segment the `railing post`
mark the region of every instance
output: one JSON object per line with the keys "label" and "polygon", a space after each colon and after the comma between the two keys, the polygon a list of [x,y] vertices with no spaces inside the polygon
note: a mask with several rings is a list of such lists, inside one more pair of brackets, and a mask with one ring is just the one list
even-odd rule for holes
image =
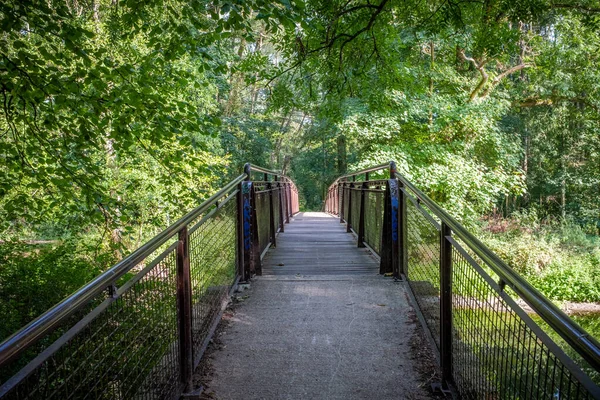
{"label": "railing post", "polygon": [[250,270],[258,275],[262,275],[262,265],[260,257],[260,249],[258,229],[256,199],[256,190],[255,185],[251,185],[250,191],[251,205],[251,238],[252,236],[251,244],[252,248],[251,253],[251,259]]}
{"label": "railing post", "polygon": [[453,383],[452,352],[452,251],[452,246],[448,238],[451,234],[451,229],[442,221],[440,235],[440,317],[441,321],[440,328],[440,357],[442,373],[442,381],[445,385]]}
{"label": "railing post", "polygon": [[274,212],[273,186],[269,181],[267,184],[267,188],[269,191],[269,215],[270,233],[270,237],[272,246],[276,246],[276,235],[277,229],[275,225]]}
{"label": "railing post", "polygon": [[339,184],[333,188],[333,214],[339,217]]}
{"label": "railing post", "polygon": [[245,257],[244,246],[245,248],[244,239],[244,198],[243,194],[244,188],[244,181],[238,185],[238,191],[236,195],[237,205],[237,224],[236,228],[237,232],[237,266],[238,274],[241,280],[245,280]]}
{"label": "railing post", "polygon": [[358,232],[357,247],[361,248],[365,247],[364,241],[365,239],[365,194],[366,196],[365,190],[369,187],[366,181],[361,185],[360,198],[359,224]]}
{"label": "railing post", "polygon": [[177,300],[180,365],[181,380],[184,385],[184,391],[189,391],[192,387],[193,365],[192,319],[192,311],[191,304],[192,302],[190,269],[188,231],[186,226],[179,231],[179,239],[176,257]]}
{"label": "railing post", "polygon": [[354,183],[350,183],[348,189],[348,208],[346,217],[347,231],[347,232],[351,232],[352,226],[352,190],[354,187]]}
{"label": "railing post", "polygon": [[345,222],[344,213],[344,196],[345,196],[344,192],[345,188],[345,184],[342,182],[340,182],[338,187],[341,192],[341,201],[339,215],[340,219],[340,223],[344,223]]}
{"label": "railing post", "polygon": [[243,221],[242,225],[243,237],[243,265],[241,279],[244,282],[248,282],[251,277],[252,253],[252,217],[253,213],[252,208],[252,198],[251,194],[252,188],[250,164],[246,164],[244,169],[247,176],[244,182],[241,183],[242,187],[242,217]]}
{"label": "railing post", "polygon": [[[289,217],[292,217],[293,213],[293,205],[292,190],[292,186],[291,182],[292,181],[288,182],[288,189],[289,203],[290,207],[288,211]],[[289,223],[289,220],[288,221]]]}
{"label": "railing post", "polygon": [[395,176],[396,170],[395,163],[390,162],[390,179],[386,182],[386,186],[384,198],[384,217],[382,229],[382,244],[380,266],[380,274],[392,273],[395,278],[400,278],[399,233],[399,207],[400,203],[399,196],[399,183]]}
{"label": "railing post", "polygon": [[399,240],[399,271],[406,279],[408,276],[408,222],[407,201],[406,194],[403,189],[404,185],[399,182],[399,194],[398,198],[399,202],[398,209],[399,215],[398,234]]}
{"label": "railing post", "polygon": [[277,185],[278,185],[278,195],[279,217],[279,224],[280,232],[284,233],[285,229],[284,227],[285,223],[284,208],[283,187],[283,182],[279,181]]}
{"label": "railing post", "polygon": [[291,204],[289,197],[288,191],[290,186],[286,179],[286,181],[284,184],[284,194],[286,207],[285,218],[285,223],[289,223],[290,209]]}

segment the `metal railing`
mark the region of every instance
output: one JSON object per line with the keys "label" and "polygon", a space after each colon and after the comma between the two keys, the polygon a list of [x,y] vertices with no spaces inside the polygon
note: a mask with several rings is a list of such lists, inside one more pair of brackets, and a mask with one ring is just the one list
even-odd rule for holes
{"label": "metal railing", "polygon": [[[0,399],[66,399],[77,398],[112,399],[157,399],[178,398],[182,392],[191,390],[193,371],[199,363],[219,320],[230,293],[240,280],[247,281],[254,274],[260,274],[260,261],[265,249],[275,243],[276,234],[298,209],[298,193],[293,181],[277,172],[246,164],[244,172],[196,208],[118,263],[17,332],[0,344]],[[251,181],[252,174],[261,174],[263,181]]]}
{"label": "metal railing", "polygon": [[[327,212],[338,216],[357,237],[359,247],[368,246],[381,257],[380,272],[406,281],[422,323],[431,335],[442,372],[442,387],[458,392],[462,398],[475,399],[489,398],[600,399],[600,346],[598,342],[511,268],[438,205],[400,174],[393,162],[339,177],[329,188],[325,206]],[[369,174],[389,168],[389,178],[384,180],[369,180]],[[528,304],[535,314],[529,314],[520,306],[521,302]],[[362,175],[364,180],[356,181]]]}

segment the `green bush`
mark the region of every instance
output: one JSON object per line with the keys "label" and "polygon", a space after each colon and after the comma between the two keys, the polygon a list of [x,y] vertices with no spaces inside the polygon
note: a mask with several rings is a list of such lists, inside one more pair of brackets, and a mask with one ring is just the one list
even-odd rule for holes
{"label": "green bush", "polygon": [[600,249],[593,237],[588,237],[579,226],[570,221],[544,224],[531,223],[528,215],[518,214],[509,219],[489,220],[480,233],[484,242],[515,270],[521,274],[545,295],[553,300],[583,302],[600,302],[600,277],[597,272],[600,265]]}
{"label": "green bush", "polygon": [[60,301],[97,275],[105,261],[110,265],[109,255],[100,256],[93,262],[81,256],[82,252],[81,246],[76,245],[74,241],[67,241],[56,244],[35,245],[20,243],[3,243],[0,247],[0,314],[4,320],[0,327],[0,341],[7,337]]}

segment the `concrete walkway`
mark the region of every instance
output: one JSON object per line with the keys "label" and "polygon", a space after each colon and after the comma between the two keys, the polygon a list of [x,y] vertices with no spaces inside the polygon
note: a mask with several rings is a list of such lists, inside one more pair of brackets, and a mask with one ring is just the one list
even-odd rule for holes
{"label": "concrete walkway", "polygon": [[210,353],[211,373],[205,393],[211,398],[223,400],[236,399],[430,399],[428,385],[423,382],[423,374],[431,375],[431,371],[416,358],[425,343],[419,336],[412,308],[402,284],[378,275],[378,264],[373,256],[358,248],[352,235],[346,233],[339,220],[322,213],[300,213],[278,238],[277,248],[270,250],[264,261],[264,276],[256,278],[249,289],[239,294],[240,303],[235,306]]}

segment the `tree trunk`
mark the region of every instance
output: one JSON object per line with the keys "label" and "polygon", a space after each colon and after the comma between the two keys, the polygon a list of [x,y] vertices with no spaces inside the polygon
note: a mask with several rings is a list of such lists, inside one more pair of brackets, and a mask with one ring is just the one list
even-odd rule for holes
{"label": "tree trunk", "polygon": [[433,124],[433,96],[434,86],[433,73],[435,58],[435,53],[434,42],[430,41],[429,45],[430,49],[430,67],[429,90],[430,99],[429,114],[429,126],[431,127]]}
{"label": "tree trunk", "polygon": [[[258,79],[258,73],[257,71],[254,75],[254,82],[252,87],[251,98],[251,106],[250,113],[254,115],[255,109],[255,105],[257,101],[259,92],[257,83]],[[256,45],[254,53],[259,53],[261,49],[262,45],[263,37],[262,32],[259,32],[259,37],[257,42]]]}
{"label": "tree trunk", "polygon": [[[524,173],[525,179],[525,183],[527,184],[529,177],[528,173],[529,171],[529,166],[530,138],[528,130],[524,128],[523,142],[524,152],[522,164],[522,168]],[[523,197],[523,204],[520,206],[526,206],[529,202],[529,191],[526,191]]]}
{"label": "tree trunk", "polygon": [[347,171],[347,149],[346,138],[343,134],[338,136],[337,141],[337,163],[338,175],[344,175]]}

